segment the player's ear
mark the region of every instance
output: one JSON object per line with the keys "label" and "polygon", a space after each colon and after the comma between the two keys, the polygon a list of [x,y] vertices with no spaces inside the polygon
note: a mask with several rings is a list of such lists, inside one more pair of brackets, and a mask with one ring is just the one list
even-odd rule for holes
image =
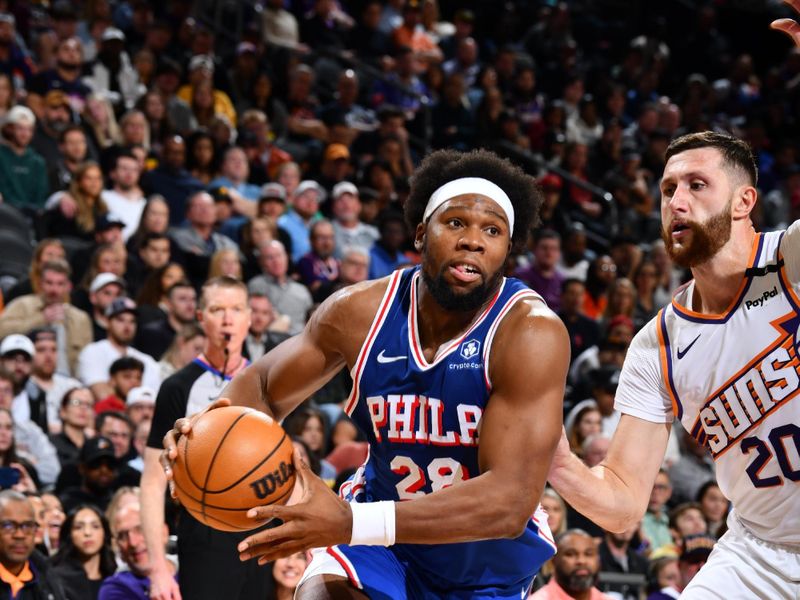
{"label": "player's ear", "polygon": [[733,198],[733,203],[731,208],[733,219],[748,218],[754,208],[758,198],[758,193],[754,186],[748,185],[741,185],[735,192]]}
{"label": "player's ear", "polygon": [[427,227],[426,223],[419,223],[416,228],[415,235],[414,247],[417,252],[421,252],[424,244],[424,238],[426,231]]}

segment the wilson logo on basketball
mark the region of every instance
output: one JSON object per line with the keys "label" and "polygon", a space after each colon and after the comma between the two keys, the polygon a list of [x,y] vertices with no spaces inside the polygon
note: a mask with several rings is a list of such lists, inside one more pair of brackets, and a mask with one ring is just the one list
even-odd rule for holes
{"label": "wilson logo on basketball", "polygon": [[279,468],[261,478],[254,481],[249,484],[253,490],[258,499],[262,500],[268,497],[275,492],[278,488],[282,486],[290,479],[294,472],[294,467],[291,463],[281,462]]}

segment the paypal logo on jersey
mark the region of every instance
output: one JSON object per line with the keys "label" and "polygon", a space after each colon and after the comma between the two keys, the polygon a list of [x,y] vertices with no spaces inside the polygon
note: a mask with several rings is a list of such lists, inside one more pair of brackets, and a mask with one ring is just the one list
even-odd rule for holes
{"label": "paypal logo on jersey", "polygon": [[474,357],[479,353],[480,347],[480,341],[474,339],[470,339],[470,340],[463,342],[460,348],[460,356],[466,360],[468,360]]}

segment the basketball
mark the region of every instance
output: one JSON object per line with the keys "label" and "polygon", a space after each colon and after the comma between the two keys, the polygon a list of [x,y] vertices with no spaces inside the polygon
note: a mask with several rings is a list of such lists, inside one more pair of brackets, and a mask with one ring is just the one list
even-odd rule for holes
{"label": "basketball", "polygon": [[179,438],[177,446],[178,453],[173,469],[175,492],[182,505],[198,520],[215,529],[226,531],[246,531],[263,525],[266,521],[259,522],[247,517],[247,511],[253,507],[287,502],[294,486],[295,476],[292,460],[293,445],[289,437],[280,425],[264,413],[248,408],[227,406],[208,411],[195,421],[189,434]]}

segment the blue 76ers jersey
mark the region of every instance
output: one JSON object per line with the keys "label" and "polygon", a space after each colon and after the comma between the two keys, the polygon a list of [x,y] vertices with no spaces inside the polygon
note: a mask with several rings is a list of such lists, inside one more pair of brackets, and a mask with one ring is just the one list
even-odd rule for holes
{"label": "blue 76ers jersey", "polygon": [[[478,452],[478,428],[491,393],[488,365],[492,339],[503,317],[520,298],[538,296],[517,279],[505,279],[493,300],[464,335],[442,346],[431,364],[422,353],[417,326],[417,287],[421,275],[418,268],[394,272],[353,370],[353,388],[345,409],[367,436],[371,448],[368,461],[340,492],[359,501],[412,500],[479,475]],[[519,538],[454,544],[428,545],[398,544],[390,548],[428,589],[446,591],[470,589],[496,590],[501,594],[514,591],[517,598],[543,563],[555,553],[543,512],[532,516],[525,531]],[[335,550],[347,556],[354,549],[339,545]],[[483,524],[474,523],[478,531]]]}

